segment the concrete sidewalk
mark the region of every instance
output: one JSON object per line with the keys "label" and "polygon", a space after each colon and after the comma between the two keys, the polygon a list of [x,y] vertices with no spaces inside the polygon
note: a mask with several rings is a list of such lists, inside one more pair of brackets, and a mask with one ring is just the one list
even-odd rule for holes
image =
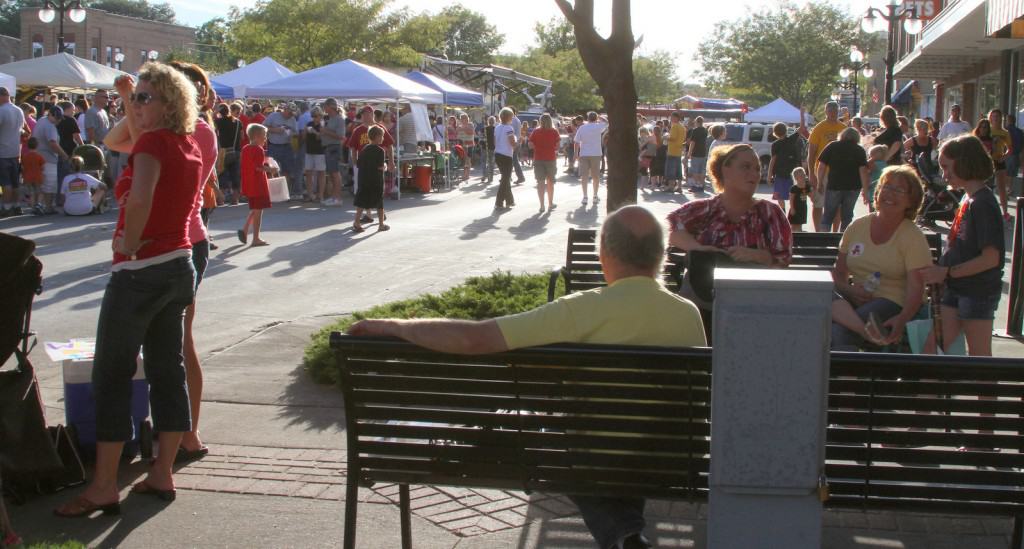
{"label": "concrete sidewalk", "polygon": [[[169,506],[152,498],[129,495],[126,488],[145,473],[145,465],[137,461],[123,471],[123,515],[76,520],[52,518],[50,509],[79,490],[34,499],[24,506],[9,509],[18,532],[28,541],[76,539],[97,547],[333,547],[341,545],[346,465],[343,407],[340,390],[312,384],[301,370],[300,357],[310,332],[331,319],[277,324],[203,361],[209,388],[203,410],[203,434],[212,451],[207,458],[181,467],[176,476],[179,498]],[[593,547],[588,532],[571,504],[563,498],[544,494],[451,488],[413,487],[412,500],[415,546],[432,548],[557,547]],[[1012,528],[1011,519],[885,513],[831,512],[826,515],[826,547],[939,547],[1006,548]],[[649,535],[661,547],[701,547],[705,545],[705,505],[652,500],[648,505]],[[397,487],[391,484],[360,490],[358,547],[388,548],[399,546]]]}

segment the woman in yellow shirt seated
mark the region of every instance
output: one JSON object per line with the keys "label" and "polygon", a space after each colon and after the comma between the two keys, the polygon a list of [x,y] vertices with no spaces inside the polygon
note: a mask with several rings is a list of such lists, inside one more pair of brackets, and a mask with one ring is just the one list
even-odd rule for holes
{"label": "woman in yellow shirt seated", "polygon": [[[900,340],[905,324],[916,315],[922,303],[923,286],[919,277],[913,276],[913,271],[932,264],[931,253],[924,234],[914,223],[923,198],[923,184],[914,170],[908,166],[890,166],[882,172],[874,199],[876,211],[854,221],[843,234],[833,276],[837,295],[832,306],[832,350],[856,351],[866,343],[884,345]],[[869,316],[875,316],[880,326],[869,328]]]}

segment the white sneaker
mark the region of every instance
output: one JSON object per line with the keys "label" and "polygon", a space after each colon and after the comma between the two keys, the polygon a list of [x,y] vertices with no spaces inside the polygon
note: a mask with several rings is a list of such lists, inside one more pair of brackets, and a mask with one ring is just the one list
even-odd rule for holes
{"label": "white sneaker", "polygon": [[596,204],[598,204],[600,202],[600,198],[597,196],[595,196],[593,203]]}
{"label": "white sneaker", "polygon": [[588,201],[588,198],[584,196],[581,202],[582,205],[587,205]]}

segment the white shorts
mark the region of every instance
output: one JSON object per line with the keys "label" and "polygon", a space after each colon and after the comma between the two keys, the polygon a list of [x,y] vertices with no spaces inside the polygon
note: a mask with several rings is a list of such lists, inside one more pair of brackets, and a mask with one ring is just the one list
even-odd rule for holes
{"label": "white shorts", "polygon": [[43,171],[43,181],[40,190],[45,194],[56,194],[58,187],[57,183],[58,173],[57,164],[48,162],[44,164]]}
{"label": "white shorts", "polygon": [[310,154],[306,153],[304,157],[304,170],[309,171],[326,171],[326,166],[325,155],[321,154]]}

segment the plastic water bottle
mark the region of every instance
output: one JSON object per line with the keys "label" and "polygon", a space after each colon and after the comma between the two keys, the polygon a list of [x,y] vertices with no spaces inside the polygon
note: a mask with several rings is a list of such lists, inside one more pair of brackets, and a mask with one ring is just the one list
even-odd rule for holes
{"label": "plastic water bottle", "polygon": [[881,272],[875,272],[867,277],[863,285],[864,290],[872,294],[879,288],[881,280]]}

